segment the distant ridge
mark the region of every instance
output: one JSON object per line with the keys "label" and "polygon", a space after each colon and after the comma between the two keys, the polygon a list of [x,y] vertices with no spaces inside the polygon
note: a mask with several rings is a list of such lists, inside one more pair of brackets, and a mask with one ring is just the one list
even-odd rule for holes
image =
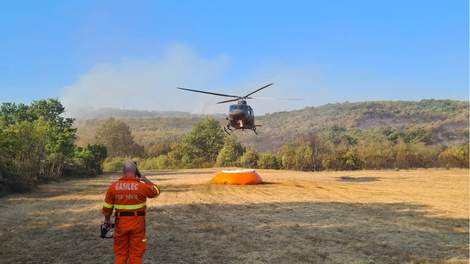
{"label": "distant ridge", "polygon": [[[275,152],[284,144],[292,144],[302,134],[313,133],[326,135],[331,127],[336,126],[343,127],[349,135],[358,138],[369,138],[374,131],[380,129],[394,129],[405,131],[413,128],[427,132],[430,136],[426,137],[426,143],[434,145],[441,144],[446,146],[451,145],[456,146],[468,140],[469,128],[469,101],[439,100],[430,99],[418,101],[393,101],[349,102],[329,104],[316,107],[307,107],[303,109],[291,111],[277,112],[256,117],[256,123],[261,125],[258,137],[249,131],[244,134],[236,132],[235,134],[239,140],[261,151],[271,150]],[[209,115],[196,115],[185,112],[128,110],[106,108],[97,110],[85,109],[82,113],[85,118],[77,117],[77,136],[82,139],[82,144],[86,144],[93,137],[94,131],[104,120],[112,116],[120,119],[130,125],[138,143],[143,145],[147,148],[156,142],[182,138],[196,121],[211,116],[220,121],[221,125],[225,125],[225,114]]]}
{"label": "distant ridge", "polygon": [[384,127],[389,127],[401,130],[409,129],[417,126],[431,131],[434,137],[428,139],[428,144],[458,145],[468,139],[469,115],[469,101],[439,100],[430,99],[418,101],[377,101],[352,103],[348,102],[322,105],[318,107],[309,107],[299,110],[269,114],[258,117],[257,122],[263,125],[263,133],[270,134],[271,140],[279,139],[283,142],[294,142],[298,134],[305,134],[310,132],[321,133],[334,125],[342,126],[356,134],[363,134],[369,130]]}
{"label": "distant ridge", "polygon": [[154,111],[142,110],[128,109],[106,108],[101,108],[97,109],[93,108],[81,108],[73,110],[74,118],[79,119],[106,119],[110,117],[123,118],[131,118],[135,117],[137,118],[142,117],[165,116],[176,116],[189,115],[189,112],[169,111]]}
{"label": "distant ridge", "polygon": [[[352,112],[358,109],[366,109],[365,114],[384,114],[390,116],[404,114],[415,114],[420,111],[427,112],[433,112],[439,116],[439,112],[449,114],[449,111],[461,109],[468,109],[469,101],[442,100],[429,99],[425,99],[420,101],[376,101],[332,103],[327,104],[315,107],[308,107],[299,110],[285,111],[280,111],[258,116],[261,117],[273,115],[278,115],[304,113],[309,111],[316,112],[321,115],[335,114],[334,111],[345,111]],[[122,118],[121,117],[130,118],[164,116],[176,116],[195,115],[188,112],[176,111],[154,111],[130,109],[106,108],[95,108],[90,107],[86,108],[73,109],[75,119],[106,119],[110,117]],[[225,113],[211,114],[215,116],[225,115]]]}

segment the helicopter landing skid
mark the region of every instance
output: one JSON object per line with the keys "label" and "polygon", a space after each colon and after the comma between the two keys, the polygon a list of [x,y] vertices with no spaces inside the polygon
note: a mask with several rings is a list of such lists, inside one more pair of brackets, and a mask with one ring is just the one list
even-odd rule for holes
{"label": "helicopter landing skid", "polygon": [[256,127],[261,126],[263,125],[255,125],[252,129],[255,134],[258,135],[258,133],[256,131]]}
{"label": "helicopter landing skid", "polygon": [[[230,126],[226,126],[223,128],[227,135],[230,135],[236,130],[230,129]],[[249,130],[251,130],[257,135],[259,134],[256,132],[256,128],[257,126],[261,126],[262,125],[258,125],[254,126],[254,127]],[[245,129],[241,129],[243,133],[244,136]],[[238,130],[240,129],[235,129]]]}
{"label": "helicopter landing skid", "polygon": [[234,130],[230,129],[230,127],[228,126],[226,127],[224,127],[224,131],[229,135],[231,135],[232,134]]}

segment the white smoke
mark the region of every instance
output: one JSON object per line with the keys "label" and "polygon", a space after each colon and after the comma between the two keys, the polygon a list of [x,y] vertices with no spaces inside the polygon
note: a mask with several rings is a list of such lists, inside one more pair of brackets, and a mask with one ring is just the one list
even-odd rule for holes
{"label": "white smoke", "polygon": [[[348,101],[352,102],[372,100],[418,100],[436,97],[437,94],[429,94],[423,97],[424,86],[410,80],[387,79],[368,71],[354,71],[338,73],[331,65],[314,64],[310,61],[292,62],[262,62],[253,69],[244,69],[244,76],[230,76],[234,81],[229,81],[230,59],[226,54],[213,58],[202,58],[193,50],[184,45],[171,45],[166,51],[164,56],[160,58],[145,59],[127,58],[116,64],[98,64],[87,73],[81,76],[76,84],[62,88],[60,99],[65,106],[70,116],[79,117],[84,108],[109,108],[166,111],[181,111],[202,114],[227,113],[229,104],[215,104],[231,98],[189,92],[175,89],[179,87],[243,96],[269,83],[275,84],[251,96],[254,97],[298,98],[302,101],[272,100],[249,100],[248,102],[254,109],[256,116],[274,112],[301,109],[308,106],[317,106],[325,104]],[[411,91],[415,91],[415,98],[409,98]]]}
{"label": "white smoke", "polygon": [[78,109],[90,107],[95,108],[108,108],[168,111],[182,111],[195,112],[197,107],[200,103],[200,96],[176,89],[176,87],[188,87],[194,89],[210,90],[211,87],[215,87],[224,73],[229,61],[228,56],[222,56],[212,59],[202,59],[195,52],[183,45],[173,45],[167,50],[166,55],[162,58],[144,60],[131,58],[124,59],[118,64],[98,64],[89,72],[81,76],[77,83],[63,88],[60,97],[61,102],[65,105],[70,115],[74,115]]}

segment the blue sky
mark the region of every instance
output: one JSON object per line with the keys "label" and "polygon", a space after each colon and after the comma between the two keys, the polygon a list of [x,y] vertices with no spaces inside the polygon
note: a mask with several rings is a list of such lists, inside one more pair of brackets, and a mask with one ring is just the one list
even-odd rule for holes
{"label": "blue sky", "polygon": [[228,106],[213,105],[219,98],[175,90],[175,86],[244,95],[272,81],[276,84],[256,95],[263,97],[285,97],[302,98],[302,101],[250,101],[258,114],[347,101],[444,99],[469,100],[469,1],[348,1],[344,0],[320,1],[169,1],[4,1],[0,2],[0,102],[26,103],[43,98],[59,98],[69,109],[81,107],[111,107],[156,110],[179,110],[197,113],[226,112]]}

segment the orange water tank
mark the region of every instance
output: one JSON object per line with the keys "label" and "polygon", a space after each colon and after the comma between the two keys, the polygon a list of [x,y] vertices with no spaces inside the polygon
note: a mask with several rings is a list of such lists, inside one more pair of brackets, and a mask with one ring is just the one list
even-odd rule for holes
{"label": "orange water tank", "polygon": [[262,180],[260,176],[256,173],[254,169],[246,169],[244,170],[223,170],[215,176],[211,181],[215,184],[240,185],[255,184],[261,184]]}

